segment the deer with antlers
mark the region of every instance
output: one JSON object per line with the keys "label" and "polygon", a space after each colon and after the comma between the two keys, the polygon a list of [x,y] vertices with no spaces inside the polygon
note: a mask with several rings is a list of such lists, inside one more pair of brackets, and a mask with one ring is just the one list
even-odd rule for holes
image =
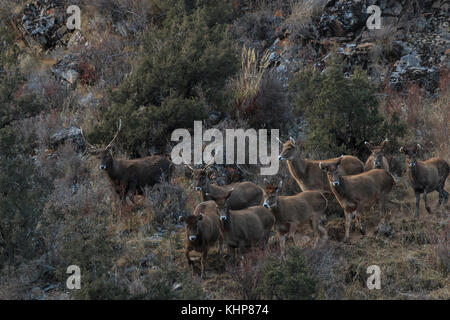
{"label": "deer with antlers", "polygon": [[218,205],[222,205],[221,201],[222,201],[229,190],[233,189],[235,190],[228,201],[231,210],[238,210],[262,204],[263,196],[263,191],[261,187],[251,182],[245,181],[247,182],[236,183],[225,186],[221,186],[211,183],[207,170],[212,166],[213,162],[211,162],[203,168],[195,169],[189,165],[185,165],[193,172],[193,184],[198,192],[200,190],[202,197],[202,201],[214,200]]}
{"label": "deer with antlers", "polygon": [[132,202],[136,193],[140,195],[144,195],[144,188],[148,186],[150,187],[163,181],[169,182],[173,165],[171,161],[164,156],[156,155],[135,159],[115,159],[112,154],[111,149],[118,137],[122,127],[122,122],[120,118],[117,131],[111,142],[105,148],[98,148],[89,143],[85,137],[82,128],[81,133],[87,144],[89,153],[99,155],[100,163],[100,169],[106,171],[108,177],[115,190],[123,203],[128,195]]}

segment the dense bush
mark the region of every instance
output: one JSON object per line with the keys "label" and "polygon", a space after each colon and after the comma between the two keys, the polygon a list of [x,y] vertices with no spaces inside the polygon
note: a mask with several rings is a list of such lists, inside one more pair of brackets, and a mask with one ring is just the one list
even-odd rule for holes
{"label": "dense bush", "polygon": [[[168,15],[161,28],[149,29],[144,35],[140,61],[131,74],[111,96],[112,105],[101,110],[101,122],[90,137],[93,141],[101,142],[108,139],[116,129],[118,119],[122,117],[124,125],[123,133],[124,148],[135,155],[147,154],[150,146],[155,146],[160,148],[167,143],[166,139],[174,129],[182,127],[192,127],[194,120],[202,120],[206,117],[207,106],[213,109],[224,105],[223,87],[227,78],[235,73],[237,66],[236,46],[232,41],[223,17],[228,13],[222,12],[222,19],[214,20],[225,7],[223,3],[198,6],[191,12],[176,5]],[[204,2],[221,3],[212,1]]]}
{"label": "dense bush", "polygon": [[33,141],[32,137],[27,137],[23,135],[18,124],[20,120],[32,117],[42,110],[42,106],[36,98],[25,92],[24,86],[25,78],[20,72],[17,62],[18,52],[17,47],[13,44],[14,34],[11,29],[0,23],[0,267],[5,263],[12,264],[18,257],[29,258],[34,254],[33,243],[37,223],[48,192],[51,186],[48,180],[43,177],[35,166],[31,157]]}
{"label": "dense bush", "polygon": [[278,258],[272,257],[265,263],[262,272],[261,283],[259,289],[263,298],[270,299],[295,300],[305,300],[313,299],[315,294],[315,283],[306,265],[305,259],[300,249],[296,247],[292,247],[287,250],[287,256],[281,260]]}
{"label": "dense bush", "polygon": [[380,142],[387,137],[391,140],[391,145],[395,144],[397,139],[405,134],[405,126],[395,112],[389,119],[384,117],[379,110],[379,102],[376,95],[377,91],[365,72],[357,68],[351,76],[347,78],[344,72],[344,63],[337,55],[333,55],[327,69],[322,73],[310,67],[298,73],[291,84],[291,88],[297,92],[297,106],[299,111],[303,113],[308,124],[308,137],[305,145],[312,150],[321,150],[328,151],[330,157],[345,153],[350,153],[362,158],[368,153],[364,141]]}

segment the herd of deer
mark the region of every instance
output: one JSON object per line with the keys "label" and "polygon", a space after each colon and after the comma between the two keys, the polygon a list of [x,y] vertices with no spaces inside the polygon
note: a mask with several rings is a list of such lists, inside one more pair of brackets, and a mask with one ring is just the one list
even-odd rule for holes
{"label": "herd of deer", "polygon": [[[284,145],[278,160],[286,161],[290,173],[303,192],[292,196],[280,196],[282,184],[273,185],[266,179],[264,188],[249,181],[223,186],[211,183],[208,173],[210,164],[203,168],[197,169],[187,165],[192,172],[194,186],[201,194],[202,202],[196,206],[193,214],[187,217],[180,217],[179,221],[186,223],[186,248],[185,253],[188,262],[191,266],[190,252],[194,250],[201,253],[201,273],[203,277],[208,250],[218,242],[220,254],[224,242],[234,257],[237,249],[242,253],[246,248],[266,245],[274,225],[278,233],[282,252],[284,252],[286,237],[292,239],[296,243],[296,234],[304,224],[308,224],[312,227],[315,239],[314,247],[319,239],[326,241],[327,231],[320,223],[320,219],[327,208],[329,200],[335,197],[344,210],[345,218],[345,242],[349,241],[349,231],[354,218],[361,233],[365,234],[360,215],[378,203],[383,221],[386,213],[386,199],[396,182],[390,172],[388,162],[383,152],[387,139],[378,146],[365,143],[372,153],[365,164],[352,155],[326,160],[310,160],[302,157],[294,139],[290,138]],[[117,192],[124,201],[127,195],[142,194],[146,186],[152,186],[162,180],[170,181],[171,172],[173,165],[170,160],[163,156],[153,156],[132,160],[117,160],[112,157],[110,149],[117,138],[121,128],[121,121],[116,135],[107,147],[98,149],[89,144],[93,149],[93,153],[100,154],[100,169],[105,170]],[[407,173],[416,197],[415,218],[419,216],[420,193],[423,193],[426,210],[431,213],[427,200],[427,194],[435,190],[439,193],[437,208],[443,203],[448,203],[448,193],[443,189],[450,170],[448,163],[440,158],[434,158],[424,161],[417,161],[416,156],[421,145],[416,144],[399,148],[406,156]]]}

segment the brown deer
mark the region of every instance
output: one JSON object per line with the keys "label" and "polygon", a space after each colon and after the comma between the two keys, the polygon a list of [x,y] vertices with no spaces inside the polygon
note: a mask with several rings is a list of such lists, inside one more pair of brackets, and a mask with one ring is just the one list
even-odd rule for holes
{"label": "brown deer", "polygon": [[[325,163],[337,161],[338,158],[326,160],[311,160],[302,158],[302,157],[296,145],[295,140],[291,137],[287,142],[283,143],[283,147],[278,160],[282,161],[286,160],[291,174],[303,191],[312,190],[317,190],[322,192],[327,196],[331,196],[331,190],[328,182],[326,173],[319,169],[319,162]],[[364,165],[358,158],[351,156],[343,156],[342,165],[339,169],[342,175],[351,175],[358,174],[364,171]]]}
{"label": "brown deer", "polygon": [[353,216],[355,215],[361,234],[365,235],[365,231],[361,224],[361,219],[360,215],[366,210],[372,207],[375,203],[379,203],[383,221],[386,213],[385,203],[387,195],[392,189],[395,183],[392,175],[383,169],[375,169],[355,175],[347,176],[343,176],[339,169],[342,163],[344,157],[342,156],[337,160],[332,162],[320,163],[319,167],[326,172],[330,187],[333,193],[341,206],[344,210],[345,216],[345,237],[344,241],[348,243],[349,237],[349,232]]}
{"label": "brown deer", "polygon": [[320,218],[327,208],[328,202],[324,195],[318,191],[305,191],[293,196],[279,196],[282,185],[282,180],[277,187],[267,183],[265,190],[264,207],[268,208],[275,217],[276,225],[279,235],[281,249],[284,253],[286,235],[295,242],[295,234],[302,225],[309,223],[313,230],[315,239],[314,246],[318,243],[319,237],[325,241],[327,238],[327,230],[320,225]]}
{"label": "brown deer", "polygon": [[186,218],[182,216],[179,217],[179,222],[186,222],[186,239],[185,254],[189,266],[191,266],[193,273],[193,264],[190,258],[190,252],[194,251],[202,253],[201,260],[201,277],[204,277],[205,264],[207,263],[207,258],[208,250],[219,240],[219,253],[221,256],[222,252],[223,238],[220,229],[220,224],[218,208],[214,201],[208,201],[199,204],[195,207],[194,213]]}
{"label": "brown deer", "polygon": [[188,165],[187,166],[193,173],[193,184],[198,192],[200,190],[202,197],[202,201],[215,200],[220,206],[220,202],[224,200],[227,192],[233,188],[236,192],[234,192],[228,202],[231,210],[237,210],[262,204],[263,194],[263,190],[257,185],[251,182],[245,181],[247,182],[236,183],[225,186],[221,186],[211,183],[207,171],[212,164],[208,164],[207,166],[201,169],[195,169]]}
{"label": "brown deer", "polygon": [[375,146],[366,141],[365,144],[367,147],[371,152],[371,154],[367,160],[365,164],[365,171],[368,171],[374,169],[384,169],[389,172],[390,172],[389,163],[387,159],[384,155],[384,148],[388,142],[388,139],[385,139],[379,146]]}
{"label": "brown deer", "polygon": [[241,255],[247,247],[263,246],[268,242],[272,227],[275,223],[275,219],[269,210],[262,206],[254,206],[239,210],[232,210],[230,206],[230,202],[232,194],[240,191],[231,189],[227,192],[223,198],[219,199],[219,204],[218,205],[220,213],[221,227],[225,242],[232,254],[233,260],[236,255],[236,250],[238,250]]}
{"label": "brown deer", "polygon": [[164,156],[157,155],[141,158],[129,160],[121,159],[119,160],[114,158],[111,152],[111,148],[117,139],[122,127],[122,122],[120,118],[117,132],[111,142],[105,148],[98,148],[90,144],[84,136],[82,128],[81,133],[87,144],[89,153],[99,155],[100,163],[100,169],[105,170],[110,181],[115,190],[123,202],[128,194],[132,202],[136,192],[142,196],[145,186],[152,186],[163,181],[169,182],[173,165],[171,161]]}
{"label": "brown deer", "polygon": [[436,207],[436,211],[439,208],[443,200],[445,205],[448,201],[449,195],[445,189],[445,183],[450,171],[449,165],[445,160],[436,157],[425,161],[417,161],[417,151],[422,148],[419,144],[413,144],[415,145],[401,147],[399,151],[406,155],[406,164],[408,176],[411,185],[414,190],[416,198],[416,202],[415,217],[418,218],[419,216],[420,194],[423,193],[423,198],[425,203],[425,207],[428,213],[432,213],[427,201],[427,194],[436,190],[439,194],[439,199]]}

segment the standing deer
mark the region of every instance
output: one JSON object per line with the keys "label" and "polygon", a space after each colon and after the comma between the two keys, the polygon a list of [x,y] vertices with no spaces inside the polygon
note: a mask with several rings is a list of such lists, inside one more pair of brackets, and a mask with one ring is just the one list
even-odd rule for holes
{"label": "standing deer", "polygon": [[448,201],[449,195],[447,191],[444,189],[446,180],[449,174],[449,165],[445,160],[436,157],[425,161],[417,161],[416,157],[418,150],[422,148],[419,144],[413,144],[415,145],[401,147],[399,151],[406,155],[406,164],[408,176],[411,185],[414,190],[416,198],[416,202],[415,217],[418,218],[419,216],[420,194],[423,193],[423,198],[425,203],[425,207],[428,213],[432,213],[427,201],[427,194],[436,190],[439,194],[439,198],[436,210],[439,208],[443,200],[445,205]]}
{"label": "standing deer", "polygon": [[[295,143],[295,140],[291,137],[287,142],[283,143],[283,148],[279,158],[280,162],[286,160],[291,174],[303,191],[310,190],[317,190],[323,192],[326,196],[331,195],[331,191],[328,182],[326,173],[319,169],[319,162],[325,163],[337,161],[338,158],[326,160],[314,160],[304,159],[301,155]],[[345,156],[342,160],[342,164],[339,170],[342,175],[351,175],[358,174],[364,171],[364,165],[358,158],[351,156]]]}
{"label": "standing deer", "polygon": [[235,191],[228,201],[231,210],[237,210],[262,204],[263,190],[257,185],[251,182],[245,181],[247,182],[236,183],[225,186],[220,186],[211,183],[207,171],[212,164],[212,162],[202,169],[195,169],[188,165],[187,166],[193,173],[193,183],[197,191],[200,191],[202,195],[202,201],[214,200],[219,206],[228,192],[232,187]]}
{"label": "standing deer", "polygon": [[320,237],[326,240],[327,236],[327,230],[320,225],[320,218],[327,208],[328,202],[324,195],[318,191],[305,191],[293,196],[279,196],[282,185],[282,180],[279,185],[275,186],[268,184],[265,189],[264,207],[268,208],[275,217],[276,225],[280,238],[280,246],[283,252],[285,247],[285,233],[289,237],[293,239],[295,244],[295,234],[302,225],[309,223],[313,229],[315,240],[314,245],[315,247]]}
{"label": "standing deer", "polygon": [[390,172],[389,163],[387,159],[384,155],[384,148],[388,141],[388,139],[385,139],[379,146],[375,146],[366,141],[365,144],[367,147],[371,152],[371,154],[367,160],[365,164],[365,171],[368,171],[374,169],[384,169],[389,172]]}
{"label": "standing deer", "polygon": [[236,255],[236,248],[242,255],[247,247],[264,246],[268,240],[275,220],[271,212],[262,205],[249,207],[241,210],[232,210],[230,201],[233,193],[240,192],[237,190],[231,189],[220,199],[218,204],[220,215],[222,233],[226,244],[232,254],[233,260]]}
{"label": "standing deer", "polygon": [[111,148],[117,139],[122,127],[122,122],[120,118],[117,132],[110,143],[105,148],[98,148],[89,143],[85,137],[82,128],[81,133],[86,142],[87,146],[89,147],[88,152],[92,154],[98,154],[100,161],[100,169],[105,170],[110,181],[123,203],[128,194],[132,202],[136,192],[141,195],[144,194],[144,188],[147,186],[152,186],[163,181],[169,182],[173,165],[171,161],[164,156],[157,155],[141,158],[129,160],[121,159],[114,159],[111,152]]}
{"label": "standing deer", "polygon": [[319,167],[326,172],[330,187],[333,193],[341,206],[344,210],[345,216],[345,237],[344,241],[348,243],[349,237],[349,232],[353,216],[355,215],[361,234],[365,235],[365,231],[361,224],[361,219],[360,214],[364,211],[372,207],[375,203],[379,202],[382,219],[384,219],[386,212],[385,204],[387,195],[392,189],[395,183],[392,175],[383,169],[375,169],[355,175],[349,176],[343,176],[339,169],[344,157],[342,156],[337,160],[332,162],[320,163]]}
{"label": "standing deer", "polygon": [[207,260],[207,255],[210,248],[219,240],[219,255],[222,255],[222,250],[223,238],[220,229],[220,224],[218,208],[214,201],[208,201],[198,204],[195,209],[194,213],[186,218],[182,216],[179,217],[179,222],[186,222],[186,238],[185,255],[189,265],[193,270],[192,261],[190,258],[190,253],[192,250],[202,253],[201,260],[201,276],[203,279],[205,267]]}

